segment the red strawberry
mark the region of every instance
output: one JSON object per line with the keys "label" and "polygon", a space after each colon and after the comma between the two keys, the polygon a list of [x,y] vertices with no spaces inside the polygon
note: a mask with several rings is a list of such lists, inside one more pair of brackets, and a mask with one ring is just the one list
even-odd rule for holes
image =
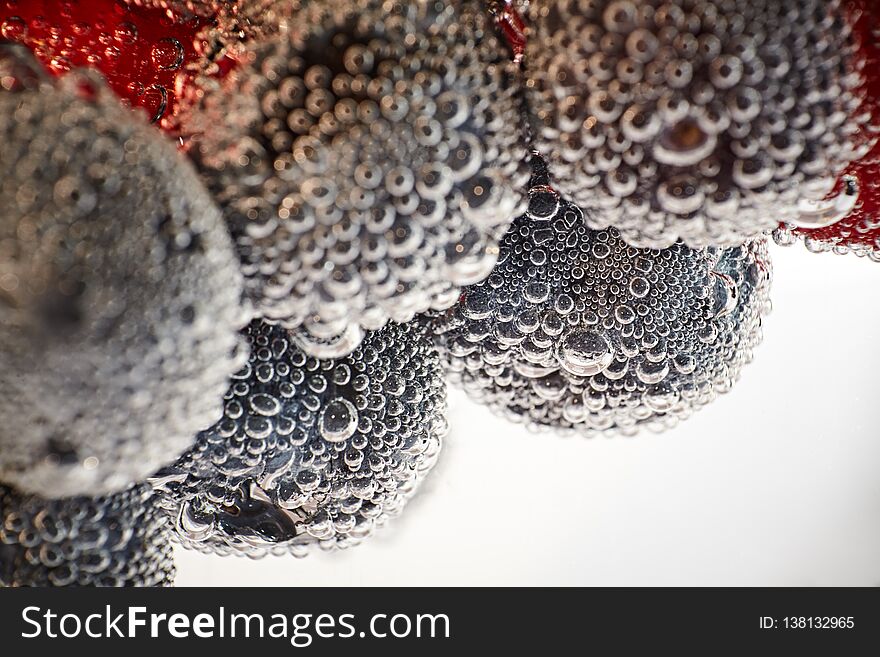
{"label": "red strawberry", "polygon": [[775,234],[778,243],[789,243],[797,236],[802,237],[811,250],[822,251],[833,249],[839,251],[853,251],[880,261],[880,143],[877,138],[880,127],[880,27],[880,6],[873,0],[852,0],[849,7],[853,14],[855,31],[859,36],[866,64],[864,74],[866,81],[864,90],[866,98],[865,110],[871,113],[873,129],[865,134],[865,139],[875,139],[874,147],[866,156],[849,167],[835,193],[841,193],[847,180],[858,187],[858,199],[852,212],[842,219],[828,226],[813,229],[801,227],[792,230],[784,228]]}
{"label": "red strawberry", "polygon": [[164,129],[171,129],[181,96],[201,67],[198,33],[212,21],[206,18],[178,15],[155,8],[129,8],[117,0],[0,0],[0,34],[5,39],[22,43],[33,51],[41,62],[54,74],[62,74],[74,67],[87,67],[99,70],[107,79],[110,86],[125,101],[146,111],[152,120]]}

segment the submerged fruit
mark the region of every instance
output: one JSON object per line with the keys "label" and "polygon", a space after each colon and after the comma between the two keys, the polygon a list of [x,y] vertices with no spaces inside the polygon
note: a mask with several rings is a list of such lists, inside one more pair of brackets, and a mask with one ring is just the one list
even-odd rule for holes
{"label": "submerged fruit", "polygon": [[691,247],[738,245],[776,227],[780,221],[795,221],[831,191],[838,176],[871,147],[862,133],[868,119],[861,111],[863,96],[862,57],[843,1],[799,0],[795,2],[754,1],[638,2],[627,0],[534,0],[530,5],[531,32],[525,56],[535,128],[535,147],[547,158],[557,188],[581,206],[591,229],[614,227],[628,243],[638,247],[665,248],[679,239]]}
{"label": "submerged fruit", "polygon": [[368,334],[352,355],[334,360],[318,360],[304,353],[286,329],[256,321],[245,331],[252,350],[248,365],[235,376],[225,399],[224,418],[199,435],[194,447],[152,479],[163,506],[175,522],[176,536],[185,547],[222,554],[293,554],[301,557],[310,545],[318,544],[325,548],[354,546],[401,510],[436,461],[446,429],[445,386],[437,353],[420,324],[392,325]]}
{"label": "submerged fruit", "polygon": [[523,206],[522,188],[527,176],[516,75],[482,2],[453,3],[322,0],[305,5],[288,35],[256,44],[246,55],[247,62],[207,93],[184,127],[195,136],[189,154],[222,207],[238,245],[251,296],[264,319],[298,330],[306,351],[318,357],[339,357],[353,351],[366,331],[378,329],[388,321],[408,321],[417,313],[454,304],[459,286],[483,279],[496,260],[498,239]]}
{"label": "submerged fruit", "polygon": [[0,46],[0,142],[0,379],[0,481],[46,497],[97,495],[119,490],[146,477],[188,447],[196,432],[217,419],[229,376],[241,366],[239,327],[247,321],[241,306],[242,278],[219,213],[182,156],[141,118],[124,109],[98,79],[70,74],[55,84],[20,46]]}
{"label": "submerged fruit", "polygon": [[582,210],[556,196],[538,174],[529,213],[517,220],[502,243],[499,264],[485,282],[466,288],[458,305],[437,323],[438,343],[451,377],[462,384],[467,392],[513,421],[591,436],[616,432],[629,435],[644,426],[657,430],[669,428],[731,387],[761,338],[761,319],[768,306],[770,264],[764,240],[733,248],[693,250],[679,243],[661,251],[628,246],[614,229],[596,231],[587,227]]}

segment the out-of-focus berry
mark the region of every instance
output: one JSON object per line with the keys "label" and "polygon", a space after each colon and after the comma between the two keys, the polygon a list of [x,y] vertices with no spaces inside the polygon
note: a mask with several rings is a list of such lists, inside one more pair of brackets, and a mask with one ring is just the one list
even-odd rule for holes
{"label": "out-of-focus berry", "polygon": [[408,321],[416,313],[453,304],[460,286],[483,279],[497,258],[497,241],[523,206],[522,186],[527,178],[516,74],[508,52],[494,34],[492,21],[482,2],[316,0],[305,5],[287,34],[249,50],[247,61],[207,94],[184,129],[196,135],[190,154],[225,213],[244,266],[248,290],[263,318],[296,330],[301,347],[317,357],[338,357],[352,352],[365,331],[378,329],[388,321]]}
{"label": "out-of-focus berry", "polygon": [[300,350],[285,328],[255,321],[246,331],[252,354],[246,367],[236,375],[226,396],[224,418],[199,435],[195,447],[152,479],[164,507],[176,524],[176,535],[185,547],[222,554],[245,554],[255,558],[269,553],[303,555],[310,545],[344,548],[356,544],[401,510],[435,462],[446,430],[445,386],[437,353],[419,323],[392,324],[369,334],[351,355],[337,360],[317,360]]}
{"label": "out-of-focus berry", "polygon": [[539,171],[533,187],[529,213],[516,221],[502,243],[498,266],[485,282],[466,288],[458,305],[438,322],[439,344],[450,373],[475,398],[511,419],[534,428],[549,427],[591,436],[603,433],[633,434],[643,425],[655,430],[667,429],[732,386],[761,337],[761,318],[767,308],[770,267],[764,240],[733,248],[693,250],[679,243],[661,251],[629,247],[614,229],[590,230],[580,209],[556,196]]}
{"label": "out-of-focus berry", "polygon": [[70,74],[54,85],[21,46],[1,46],[0,59],[0,221],[0,480],[24,491],[50,497],[106,494],[142,480],[190,446],[196,432],[217,420],[229,376],[241,366],[239,327],[246,323],[241,304],[242,278],[220,215],[190,167],[175,149],[136,115],[123,108],[98,79]]}
{"label": "out-of-focus berry", "polygon": [[532,0],[529,11],[531,31],[525,55],[537,149],[548,158],[556,186],[582,207],[590,228],[616,227],[625,241],[637,247],[665,248],[679,239],[691,247],[737,245],[777,226],[780,221],[817,221],[822,199],[832,190],[839,174],[871,146],[864,136],[862,60],[843,0],[798,0],[790,3],[767,0],[677,0],[673,2],[617,0]]}
{"label": "out-of-focus berry", "polygon": [[23,493],[0,484],[0,586],[171,586],[175,573],[167,518],[157,507],[150,486],[141,484],[112,495],[97,498],[79,497],[51,500]]}

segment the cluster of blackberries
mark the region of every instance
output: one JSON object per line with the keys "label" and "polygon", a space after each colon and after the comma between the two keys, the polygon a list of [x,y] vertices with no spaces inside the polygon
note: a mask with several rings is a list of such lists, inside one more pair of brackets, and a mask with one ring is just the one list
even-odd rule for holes
{"label": "cluster of blackberries", "polygon": [[[0,45],[0,404],[0,585],[170,585],[174,571],[166,535],[201,551],[258,556],[354,545],[401,510],[436,460],[446,431],[444,371],[478,400],[517,422],[586,435],[668,428],[731,387],[759,341],[771,274],[765,235],[782,221],[826,221],[859,193],[824,202],[840,171],[865,152],[857,45],[838,1],[775,2],[534,0],[517,5],[529,19],[530,37],[520,66],[492,19],[515,5],[477,0],[328,0],[292,1],[127,0],[128,5],[211,20],[203,33],[203,70],[179,117],[185,154],[121,104],[96,75],[73,73],[56,82],[19,46]],[[220,57],[236,62],[220,76]]]}
{"label": "cluster of blackberries", "polygon": [[293,332],[255,317],[222,215],[192,169],[159,133],[119,104],[98,78],[72,74],[55,83],[17,46],[0,46],[0,134],[7,145],[0,158],[0,194],[7,199],[0,218],[0,418],[0,585],[169,585],[174,573],[168,538],[172,532],[183,544],[225,553],[300,553],[311,544],[345,547],[357,543],[401,509],[436,460],[445,431],[445,386],[439,356],[423,322],[388,323],[366,333],[350,353],[328,360],[303,351]]}

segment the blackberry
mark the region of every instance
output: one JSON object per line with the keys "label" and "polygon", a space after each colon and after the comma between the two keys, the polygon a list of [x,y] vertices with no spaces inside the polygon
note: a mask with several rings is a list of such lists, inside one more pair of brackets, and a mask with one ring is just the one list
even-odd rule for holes
{"label": "blackberry", "polygon": [[185,547],[222,554],[244,554],[255,557],[270,553],[303,555],[312,543],[327,548],[353,546],[401,510],[434,463],[446,432],[445,389],[438,355],[421,325],[414,322],[405,325],[391,324],[368,334],[352,355],[334,360],[317,360],[300,350],[285,328],[256,321],[245,331],[252,348],[248,365],[236,375],[226,395],[224,417],[211,428],[200,433],[194,447],[152,479],[164,508],[175,523],[176,536]]}
{"label": "blackberry", "polygon": [[317,0],[304,5],[288,34],[250,46],[245,65],[231,72],[224,83],[208,81],[204,101],[183,124],[195,136],[190,155],[226,214],[243,264],[249,294],[264,319],[297,330],[301,348],[318,357],[340,357],[354,350],[366,330],[376,330],[389,321],[405,322],[421,311],[453,305],[460,285],[476,282],[489,273],[497,255],[497,241],[524,206],[521,190],[527,177],[516,72],[481,2]]}
{"label": "blackberry", "polygon": [[863,99],[860,55],[842,0],[799,0],[785,3],[771,0],[688,0],[635,2],[628,0],[535,0],[530,4],[531,32],[525,55],[537,149],[548,158],[557,188],[581,206],[591,229],[616,228],[628,243],[641,248],[666,248],[679,239],[691,247],[739,245],[777,227],[781,221],[810,226],[844,217],[856,201],[842,196],[837,203],[819,203],[834,187],[837,176],[870,147],[862,129],[869,117],[859,112]]}
{"label": "blackberry", "polygon": [[460,304],[436,321],[439,345],[452,379],[462,384],[467,392],[513,421],[592,436],[602,433],[632,434],[644,425],[657,431],[671,426],[731,387],[761,338],[761,315],[767,310],[770,268],[765,239],[726,249],[710,248],[695,250],[678,243],[664,250],[640,249],[627,245],[615,229],[590,230],[581,209],[555,195],[539,172],[532,191],[531,211],[516,221],[503,241],[498,266],[485,282],[464,289]]}
{"label": "blackberry", "polygon": [[6,90],[0,89],[0,198],[6,199],[0,208],[0,390],[0,480],[24,491],[48,497],[107,494],[141,480],[188,448],[196,432],[217,420],[229,376],[241,366],[239,327],[248,321],[241,308],[242,280],[222,219],[191,168],[144,120],[126,110],[98,79],[71,74],[55,84],[45,78],[38,64],[17,47],[0,47],[0,65]]}

